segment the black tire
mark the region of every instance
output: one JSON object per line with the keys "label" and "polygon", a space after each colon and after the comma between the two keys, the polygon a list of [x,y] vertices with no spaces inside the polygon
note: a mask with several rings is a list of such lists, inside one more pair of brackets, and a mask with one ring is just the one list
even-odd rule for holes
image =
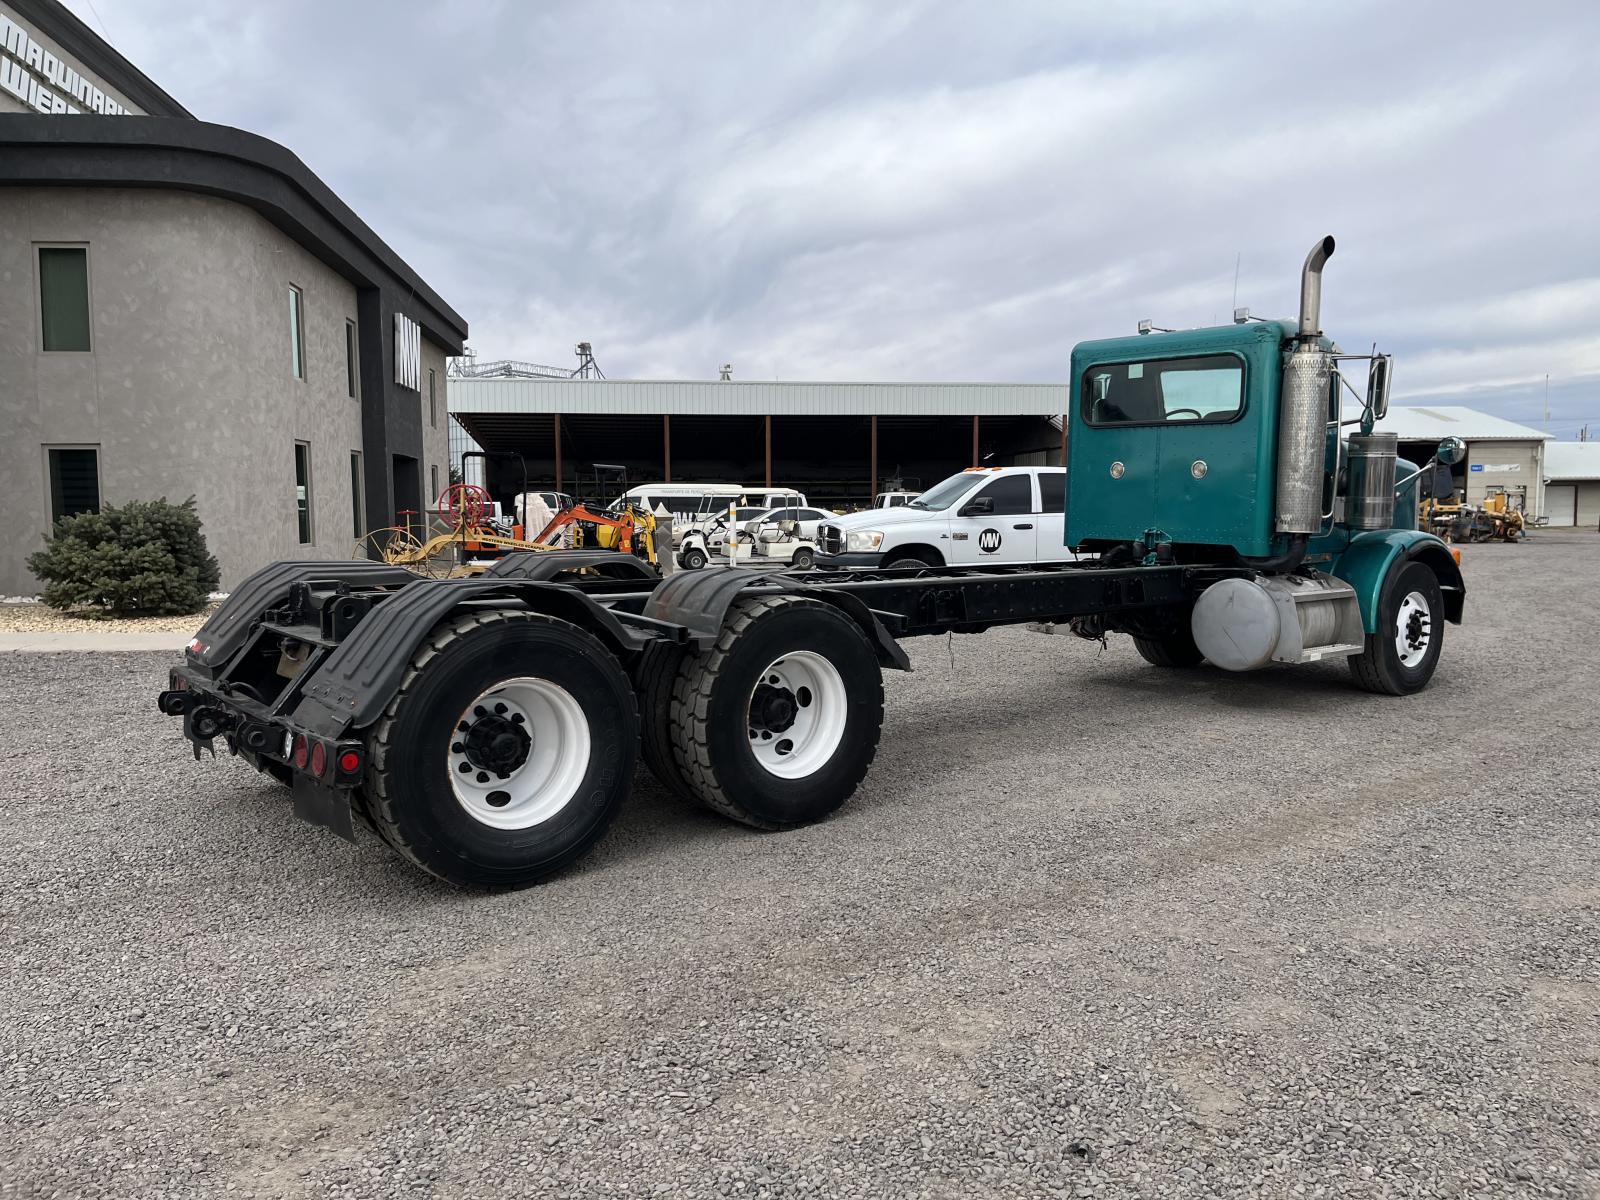
{"label": "black tire", "polygon": [[[702,802],[725,817],[763,830],[787,829],[820,820],[835,811],[854,793],[874,759],[881,732],[884,708],[881,672],[876,653],[857,624],[835,608],[818,601],[789,597],[742,598],[734,603],[720,638],[707,653],[687,656],[674,689],[672,709],[673,750],[682,776]],[[763,673],[787,655],[805,650],[826,660],[838,674],[843,686],[844,733],[828,759],[802,778],[782,778],[761,765],[750,742],[751,699]]]}
{"label": "black tire", "polygon": [[[401,686],[372,731],[366,789],[371,816],[385,840],[410,861],[443,880],[461,886],[519,887],[539,882],[579,858],[599,840],[617,814],[630,786],[638,738],[633,688],[612,654],[591,634],[570,623],[523,610],[495,610],[456,615],[437,626],[413,655]],[[525,677],[559,686],[578,707],[589,738],[587,762],[570,798],[556,812],[524,829],[503,829],[481,822],[457,796],[450,778],[451,748],[469,705],[497,683]]]}
{"label": "black tire", "polygon": [[660,640],[646,648],[640,657],[636,672],[636,687],[640,717],[640,744],[644,761],[657,780],[672,793],[688,800],[698,800],[696,792],[685,777],[674,754],[671,714],[673,691],[686,655],[681,647]]}
{"label": "black tire", "polygon": [[[1445,619],[1440,585],[1436,574],[1426,563],[1401,561],[1391,567],[1379,598],[1378,633],[1366,635],[1364,651],[1347,659],[1353,678],[1360,687],[1375,694],[1404,695],[1420,691],[1430,682],[1442,651]],[[1410,635],[1426,637],[1425,651],[1416,663],[1409,665],[1402,661],[1397,641],[1401,633],[1402,607],[1408,597],[1420,596],[1427,609],[1420,623],[1414,610],[1404,619]]]}
{"label": "black tire", "polygon": [[791,561],[791,568],[798,570],[810,570],[814,564],[814,552],[806,548],[800,548],[793,554]]}
{"label": "black tire", "polygon": [[705,552],[697,547],[691,547],[680,556],[681,565],[686,569],[695,570],[704,568],[708,562]]}
{"label": "black tire", "polygon": [[1200,666],[1204,661],[1204,657],[1194,641],[1192,630],[1186,622],[1167,633],[1155,638],[1134,637],[1134,644],[1138,653],[1151,665],[1169,669],[1190,669]]}
{"label": "black tire", "polygon": [[916,568],[925,568],[938,565],[929,562],[922,558],[914,556],[902,556],[892,559],[884,564],[885,569]]}

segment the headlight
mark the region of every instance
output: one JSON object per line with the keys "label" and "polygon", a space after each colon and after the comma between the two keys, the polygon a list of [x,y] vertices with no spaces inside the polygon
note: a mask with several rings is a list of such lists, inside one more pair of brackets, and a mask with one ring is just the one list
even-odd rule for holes
{"label": "headlight", "polygon": [[848,532],[846,543],[847,551],[868,551],[877,550],[881,545],[884,535],[879,531],[862,530]]}

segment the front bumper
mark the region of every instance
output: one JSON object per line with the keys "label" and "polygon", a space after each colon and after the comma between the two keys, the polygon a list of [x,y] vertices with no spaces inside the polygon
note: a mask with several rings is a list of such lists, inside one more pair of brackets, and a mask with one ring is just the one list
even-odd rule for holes
{"label": "front bumper", "polygon": [[813,563],[815,570],[851,570],[876,569],[881,566],[885,556],[880,552],[844,552],[835,555],[821,554],[815,555]]}

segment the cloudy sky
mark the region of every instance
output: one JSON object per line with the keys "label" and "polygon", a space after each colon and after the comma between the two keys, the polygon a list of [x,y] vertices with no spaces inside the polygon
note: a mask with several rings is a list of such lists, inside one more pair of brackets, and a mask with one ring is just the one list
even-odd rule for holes
{"label": "cloudy sky", "polygon": [[1324,326],[1350,350],[1377,343],[1400,356],[1394,381],[1400,403],[1464,403],[1543,426],[1547,373],[1552,432],[1570,438],[1586,420],[1600,431],[1600,3],[1407,3],[1043,2],[848,3],[421,0],[67,0],[74,10],[201,118],[258,132],[291,147],[468,319],[479,355],[570,364],[574,341],[590,340],[610,377],[712,377],[726,360],[740,379],[1063,380],[1074,340],[1131,332],[1141,316],[1174,327],[1226,321],[1236,300],[1260,314],[1291,315],[1304,251],[1325,232],[1340,242],[1326,277]]}

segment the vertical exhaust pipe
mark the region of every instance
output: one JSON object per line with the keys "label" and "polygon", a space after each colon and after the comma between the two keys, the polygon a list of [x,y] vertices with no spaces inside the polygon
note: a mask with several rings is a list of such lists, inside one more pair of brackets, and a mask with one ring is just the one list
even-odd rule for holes
{"label": "vertical exhaust pipe", "polygon": [[1335,241],[1330,235],[1314,245],[1306,258],[1301,277],[1301,303],[1296,344],[1284,363],[1280,399],[1275,532],[1303,538],[1320,531],[1333,365],[1331,355],[1320,347],[1321,278],[1323,267],[1334,251]]}
{"label": "vertical exhaust pipe", "polygon": [[1320,316],[1322,269],[1335,250],[1335,238],[1327,236],[1313,246],[1306,259],[1302,271],[1298,337],[1302,339],[1314,339],[1321,334]]}

